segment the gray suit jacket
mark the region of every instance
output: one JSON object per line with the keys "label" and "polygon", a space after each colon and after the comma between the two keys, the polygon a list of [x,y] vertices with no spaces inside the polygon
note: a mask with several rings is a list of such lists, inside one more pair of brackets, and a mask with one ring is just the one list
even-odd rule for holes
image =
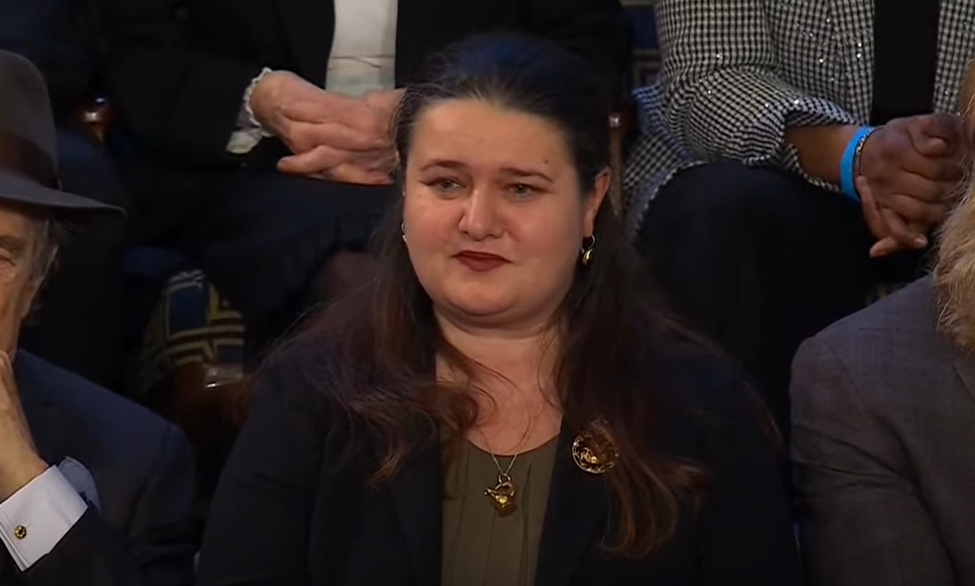
{"label": "gray suit jacket", "polygon": [[937,306],[930,280],[926,279],[833,326],[803,345],[795,361],[793,373],[793,456],[797,492],[802,506],[802,550],[811,586],[922,586],[975,585],[975,357],[967,355],[937,331]]}
{"label": "gray suit jacket", "polygon": [[53,366],[25,352],[18,352],[14,367],[21,398],[38,449],[45,460],[55,465],[67,456],[84,465],[95,484],[82,495],[101,509],[92,506],[49,555],[22,574],[0,545],[0,583],[4,586],[181,586],[193,583],[192,557],[196,549],[194,536],[188,524],[190,509],[195,499],[194,461],[188,444],[178,429],[147,410],[85,380]]}

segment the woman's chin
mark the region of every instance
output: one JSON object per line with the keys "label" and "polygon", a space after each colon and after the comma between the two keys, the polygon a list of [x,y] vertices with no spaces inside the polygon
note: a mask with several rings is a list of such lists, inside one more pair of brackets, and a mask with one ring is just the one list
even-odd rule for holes
{"label": "woman's chin", "polygon": [[474,295],[468,294],[449,297],[446,300],[454,312],[479,319],[489,319],[496,316],[500,316],[510,311],[513,307],[511,300],[503,296],[486,294],[482,293]]}

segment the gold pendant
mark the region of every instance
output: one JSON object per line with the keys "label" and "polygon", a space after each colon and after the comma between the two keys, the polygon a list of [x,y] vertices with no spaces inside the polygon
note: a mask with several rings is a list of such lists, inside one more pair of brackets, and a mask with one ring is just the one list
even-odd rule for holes
{"label": "gold pendant", "polygon": [[582,470],[589,474],[598,475],[603,474],[615,466],[619,457],[618,450],[604,421],[591,422],[588,429],[574,439],[571,451],[574,462]]}
{"label": "gold pendant", "polygon": [[489,498],[500,517],[506,517],[514,513],[517,507],[514,499],[516,491],[514,486],[510,479],[507,475],[499,475],[496,487],[486,489],[484,495]]}

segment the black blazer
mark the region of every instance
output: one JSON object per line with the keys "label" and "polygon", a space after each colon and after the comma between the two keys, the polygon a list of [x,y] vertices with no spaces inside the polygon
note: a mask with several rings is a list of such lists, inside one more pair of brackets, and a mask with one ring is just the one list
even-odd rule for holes
{"label": "black blazer", "polygon": [[[294,351],[271,366],[261,379],[250,415],[224,473],[211,508],[198,577],[200,586],[277,586],[398,585],[437,586],[440,582],[442,547],[442,478],[440,449],[434,444],[415,454],[388,484],[369,489],[366,481],[376,462],[376,443],[357,433],[352,440],[352,458],[338,456],[350,440],[345,417],[331,413],[325,400],[308,386],[307,381],[328,381],[328,372],[312,351],[307,358]],[[674,391],[661,399],[663,428],[656,433],[659,450],[705,464],[711,476],[711,488],[696,519],[686,510],[678,533],[655,560],[610,559],[600,547],[611,516],[610,496],[604,481],[576,468],[568,450],[576,433],[564,428],[560,437],[540,546],[536,583],[540,586],[594,585],[717,586],[788,586],[800,583],[795,542],[781,475],[768,437],[758,424],[754,404],[737,376],[711,359],[682,349],[666,360],[661,380]]]}
{"label": "black blazer", "polygon": [[68,456],[81,464],[90,475],[92,495],[84,492],[86,487],[75,485],[92,505],[51,552],[26,571],[21,573],[5,548],[0,544],[0,583],[4,586],[190,586],[193,582],[193,558],[199,539],[190,524],[190,511],[196,499],[193,456],[184,435],[173,425],[140,406],[20,350],[13,366],[25,414],[38,450],[44,460],[55,465]]}
{"label": "black blazer", "polygon": [[[224,150],[236,124],[244,89],[263,66],[290,70],[315,83],[324,83],[333,35],[334,12],[331,0],[89,0],[98,10],[107,40],[112,99],[123,122],[139,141],[171,155],[212,162],[229,159]],[[618,0],[399,0],[396,51],[396,75],[399,86],[409,81],[429,52],[476,33],[510,29],[553,39],[591,60],[619,93],[628,74],[631,33],[629,22]]]}

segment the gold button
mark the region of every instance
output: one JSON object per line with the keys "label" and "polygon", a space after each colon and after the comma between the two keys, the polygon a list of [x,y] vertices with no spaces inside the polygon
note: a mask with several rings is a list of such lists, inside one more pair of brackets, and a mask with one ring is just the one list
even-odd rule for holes
{"label": "gold button", "polygon": [[13,533],[14,537],[19,540],[26,538],[27,534],[27,529],[24,525],[19,525],[14,528]]}

